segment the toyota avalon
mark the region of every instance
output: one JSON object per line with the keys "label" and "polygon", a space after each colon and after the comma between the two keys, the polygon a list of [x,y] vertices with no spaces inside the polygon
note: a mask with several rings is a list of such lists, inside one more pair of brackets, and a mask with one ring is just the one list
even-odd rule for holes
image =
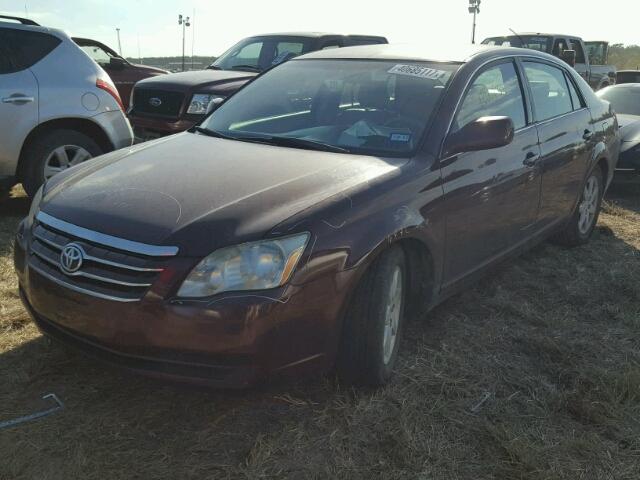
{"label": "toyota avalon", "polygon": [[550,237],[568,246],[585,244],[595,227],[603,194],[611,179],[619,148],[616,119],[607,103],[598,99],[580,76],[563,62],[545,53],[506,47],[467,47],[461,50],[423,52],[404,47],[380,45],[321,51],[302,56],[268,71],[223,103],[197,127],[179,134],[105,155],[55,176],[39,191],[16,236],[15,261],[21,297],[42,332],[110,362],[152,375],[228,387],[244,387],[267,377],[337,371],[345,380],[379,386],[393,377],[405,320],[424,316],[433,307],[498,262]]}

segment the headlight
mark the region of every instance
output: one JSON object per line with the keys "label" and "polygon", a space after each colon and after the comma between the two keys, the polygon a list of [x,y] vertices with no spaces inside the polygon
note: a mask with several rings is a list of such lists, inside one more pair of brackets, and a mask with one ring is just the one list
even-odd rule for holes
{"label": "headlight", "polygon": [[218,250],[206,257],[195,267],[184,281],[178,292],[178,296],[185,297],[205,297],[228,291],[237,291],[258,290],[274,288],[282,285],[288,281],[302,254],[310,236],[307,232],[297,235],[271,240],[247,243]]}
{"label": "headlight", "polygon": [[195,93],[192,97],[189,107],[187,111],[188,114],[206,114],[208,105],[212,100],[217,99],[225,99],[225,97],[223,96],[212,94],[207,94]]}
{"label": "headlight", "polygon": [[35,195],[33,196],[27,218],[27,227],[30,228],[33,223],[34,218],[38,211],[43,195],[44,185],[42,185],[37,191]]}

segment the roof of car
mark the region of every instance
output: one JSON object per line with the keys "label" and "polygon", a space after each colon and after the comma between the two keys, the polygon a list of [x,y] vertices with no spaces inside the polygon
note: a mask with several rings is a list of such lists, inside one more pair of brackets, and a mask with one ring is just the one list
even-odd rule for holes
{"label": "roof of car", "polygon": [[564,33],[557,33],[535,32],[517,32],[517,34],[512,33],[508,35],[494,35],[487,38],[502,38],[507,37],[528,36],[537,36],[556,37],[567,38],[580,39],[581,37]]}
{"label": "roof of car", "polygon": [[318,38],[330,36],[362,37],[373,38],[384,38],[383,36],[377,35],[353,34],[346,34],[326,32],[278,32],[276,33],[268,33],[253,35],[249,38],[262,37],[273,37],[277,36],[292,37],[297,37]]}
{"label": "roof of car", "polygon": [[43,26],[30,24],[25,24],[13,21],[5,20],[0,17],[0,25],[3,28],[10,28],[29,31],[33,31],[52,34],[57,36],[65,40],[68,36],[63,30],[55,29]]}
{"label": "roof of car", "polygon": [[364,59],[418,61],[426,61],[464,63],[474,56],[485,53],[498,52],[509,54],[542,55],[547,55],[527,49],[518,48],[468,44],[448,45],[444,48],[438,45],[421,46],[398,44],[377,44],[372,45],[348,47],[337,49],[322,50],[306,54],[295,58],[294,61],[301,59]]}
{"label": "roof of car", "polygon": [[640,88],[640,83],[636,82],[631,82],[627,83],[623,83],[611,85],[605,88],[609,89],[613,89],[613,88],[617,89],[636,88]]}

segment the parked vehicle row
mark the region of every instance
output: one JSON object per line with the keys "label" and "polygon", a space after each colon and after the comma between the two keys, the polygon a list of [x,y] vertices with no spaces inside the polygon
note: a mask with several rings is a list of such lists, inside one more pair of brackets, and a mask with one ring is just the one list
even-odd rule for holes
{"label": "parked vehicle row", "polygon": [[577,71],[549,54],[516,48],[440,47],[425,52],[397,46],[374,45],[318,51],[290,59],[254,79],[189,131],[108,154],[52,177],[35,195],[28,217],[19,225],[14,253],[21,298],[42,332],[103,359],[151,375],[228,387],[244,387],[273,375],[293,375],[337,369],[344,379],[379,386],[390,379],[396,366],[405,319],[423,314],[498,263],[549,237],[570,247],[588,242],[597,221],[602,197],[612,178],[620,147],[617,121],[610,104],[598,98]]}
{"label": "parked vehicle row", "polygon": [[585,42],[579,37],[562,34],[520,33],[509,36],[493,37],[486,38],[482,43],[486,45],[509,46],[532,49],[550,54],[563,60],[574,68],[587,82],[595,91],[616,83],[616,68],[612,65],[607,65],[608,55],[608,42],[600,41]]}

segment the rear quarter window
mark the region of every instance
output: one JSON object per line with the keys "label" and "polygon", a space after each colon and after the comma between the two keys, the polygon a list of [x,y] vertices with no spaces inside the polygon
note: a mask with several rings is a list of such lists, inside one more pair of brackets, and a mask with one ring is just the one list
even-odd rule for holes
{"label": "rear quarter window", "polygon": [[40,32],[27,31],[16,29],[0,29],[0,45],[2,45],[11,53],[10,60],[13,65],[13,72],[23,70],[31,67],[40,61],[50,53],[61,43],[60,39],[54,36]]}

